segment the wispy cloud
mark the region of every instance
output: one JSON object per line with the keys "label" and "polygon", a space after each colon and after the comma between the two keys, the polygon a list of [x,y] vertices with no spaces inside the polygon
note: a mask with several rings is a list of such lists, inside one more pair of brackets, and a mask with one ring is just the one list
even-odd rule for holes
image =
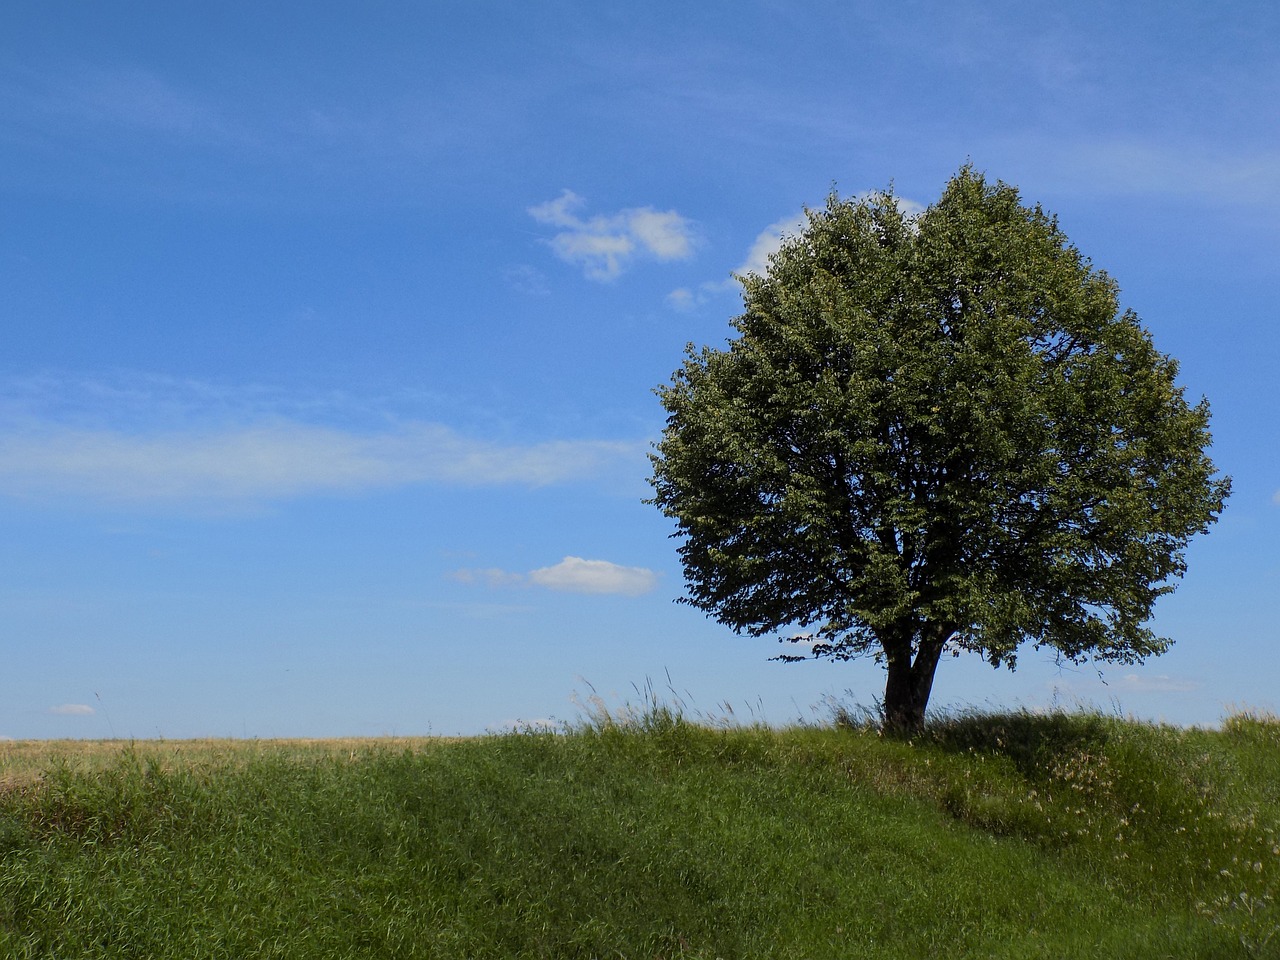
{"label": "wispy cloud", "polygon": [[1239,152],[1211,149],[1174,149],[1170,144],[1116,141],[1081,146],[1076,152],[1080,167],[1092,170],[1099,185],[1123,186],[1137,193],[1153,193],[1177,196],[1195,194],[1206,200],[1233,200],[1237,203],[1276,203],[1280,198],[1280,155],[1275,152],[1243,151]]}
{"label": "wispy cloud", "polygon": [[1040,178],[1062,189],[1084,193],[1093,198],[1105,194],[1183,200],[1236,211],[1247,208],[1271,216],[1280,199],[1280,151],[1265,145],[1209,143],[1134,136],[1083,136],[1067,139],[1031,134],[992,139],[985,152],[1033,159]]}
{"label": "wispy cloud", "polygon": [[29,497],[64,495],[109,501],[265,500],[320,493],[344,493],[430,482],[460,485],[520,484],[538,486],[590,477],[611,464],[635,454],[635,445],[604,441],[553,441],[521,445],[492,443],[465,437],[438,423],[413,423],[388,432],[366,434],[283,419],[207,432],[173,432],[137,435],[109,429],[85,429],[48,425],[0,434],[0,495]]}
{"label": "wispy cloud", "polygon": [[453,571],[452,577],[460,583],[480,585],[492,588],[501,588],[527,585],[527,575],[507,571],[497,568],[464,568]]}
{"label": "wispy cloud", "polygon": [[1168,675],[1142,675],[1134,673],[1124,674],[1116,684],[1126,691],[1137,693],[1177,693],[1192,692],[1202,686],[1199,682],[1191,680],[1172,677]]}
{"label": "wispy cloud", "polygon": [[15,121],[53,135],[73,135],[80,137],[92,132],[105,133],[112,131],[206,141],[242,141],[247,132],[229,121],[216,105],[152,72],[134,67],[107,68],[73,63],[53,72],[11,71],[0,89],[0,100],[6,114]]}
{"label": "wispy cloud", "polygon": [[[0,63],[0,141],[28,155],[14,170],[66,190],[68,176],[75,176],[79,189],[165,198],[167,202],[278,204],[286,200],[343,205],[399,198],[422,183],[424,168],[436,171],[449,162],[474,166],[476,154],[492,152],[495,139],[505,139],[528,115],[519,108],[519,95],[499,97],[497,77],[456,81],[455,89],[368,99],[350,88],[323,94],[294,86],[292,77],[273,64],[253,68],[258,82],[241,75],[212,86],[195,82],[184,72],[63,60],[59,62]],[[262,177],[263,170],[276,170],[279,176]]]}
{"label": "wispy cloud", "polygon": [[585,204],[585,199],[566,188],[559,198],[529,208],[528,212],[538,223],[561,228],[548,242],[558,257],[567,262],[581,267],[588,278],[599,281],[613,280],[627,269],[636,257],[645,256],[662,261],[686,259],[692,256],[695,244],[692,222],[673,210],[659,211],[651,207],[625,209],[614,214],[583,218],[577,213]]}
{"label": "wispy cloud", "polygon": [[510,572],[495,568],[457,570],[452,576],[461,582],[484,585],[495,588],[526,586],[536,586],[554,591],[584,594],[614,594],[637,596],[650,592],[657,587],[658,574],[646,568],[625,566],[602,560],[591,560],[567,555],[560,563],[523,573]]}
{"label": "wispy cloud", "polygon": [[666,302],[672,309],[682,312],[686,312],[694,309],[701,304],[702,300],[699,293],[689,288],[682,287],[672,291],[666,296]]}
{"label": "wispy cloud", "polygon": [[602,477],[621,467],[642,463],[643,442],[579,439],[503,442],[470,436],[437,421],[418,417],[396,418],[377,401],[333,395],[297,396],[261,387],[230,387],[135,376],[103,381],[36,378],[0,385],[0,496],[34,499],[69,497],[89,502],[163,504],[252,502],[318,494],[346,494],[418,484],[539,486]]}
{"label": "wispy cloud", "polygon": [[89,716],[95,714],[95,710],[92,706],[85,704],[72,704],[68,703],[55,706],[49,708],[48,713],[55,715],[66,716]]}

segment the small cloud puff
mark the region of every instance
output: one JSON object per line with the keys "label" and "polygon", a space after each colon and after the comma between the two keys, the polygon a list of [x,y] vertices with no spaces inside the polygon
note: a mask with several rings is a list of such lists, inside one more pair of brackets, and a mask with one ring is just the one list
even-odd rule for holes
{"label": "small cloud puff", "polygon": [[636,256],[645,255],[663,261],[686,259],[692,255],[694,247],[693,223],[673,210],[659,212],[651,207],[625,209],[615,214],[584,219],[576,213],[585,203],[584,199],[566,188],[558,199],[528,208],[528,212],[537,222],[563,229],[548,241],[556,255],[566,262],[582,267],[589,280],[606,281],[614,279],[627,269]]}
{"label": "small cloud puff", "polygon": [[635,596],[650,592],[657,585],[657,574],[645,568],[623,566],[600,560],[588,560],[567,555],[559,564],[532,571],[528,577],[534,584],[558,591],[597,594],[620,594]]}
{"label": "small cloud puff", "polygon": [[63,704],[49,708],[48,712],[53,715],[70,716],[87,716],[95,714],[94,708],[85,704]]}
{"label": "small cloud puff", "polygon": [[670,292],[665,299],[671,309],[681,312],[687,312],[693,310],[705,300],[705,293],[701,291],[696,292],[687,288],[679,288]]}
{"label": "small cloud puff", "polygon": [[646,568],[624,566],[601,560],[589,560],[568,555],[557,564],[533,570],[526,574],[511,572],[495,568],[457,570],[452,575],[454,579],[467,584],[478,584],[494,588],[518,586],[536,586],[555,591],[588,594],[617,594],[629,596],[638,596],[652,591],[657,586],[658,574]]}
{"label": "small cloud puff", "polygon": [[546,277],[534,267],[524,264],[520,264],[509,268],[503,271],[503,279],[511,287],[519,293],[531,296],[546,296],[550,290]]}

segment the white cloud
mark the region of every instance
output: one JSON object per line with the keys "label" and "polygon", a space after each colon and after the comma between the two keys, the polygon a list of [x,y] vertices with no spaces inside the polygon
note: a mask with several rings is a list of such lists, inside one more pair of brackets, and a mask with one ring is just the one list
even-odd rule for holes
{"label": "white cloud", "polygon": [[588,594],[619,594],[629,596],[638,596],[652,591],[657,586],[658,574],[646,568],[622,566],[605,560],[589,560],[568,555],[557,564],[533,570],[526,574],[510,572],[495,568],[456,570],[452,576],[461,582],[498,588],[516,586],[536,586],[555,591]]}
{"label": "white cloud", "polygon": [[98,501],[234,501],[273,499],[320,493],[345,493],[423,483],[466,485],[520,484],[538,486],[586,478],[638,454],[639,445],[604,441],[552,441],[529,444],[501,444],[467,438],[440,424],[413,423],[382,433],[362,433],[277,418],[249,425],[193,432],[128,433],[120,430],[41,424],[0,431],[0,495],[27,497],[66,495]]}
{"label": "white cloud", "polygon": [[559,234],[551,240],[551,247],[559,257],[567,262],[583,266],[585,275],[592,280],[612,280],[623,272],[625,261],[629,261],[635,250],[634,242],[625,235],[609,235],[580,232]]}
{"label": "white cloud", "polygon": [[629,267],[634,258],[643,255],[662,261],[686,259],[692,255],[694,247],[693,223],[673,210],[659,211],[649,207],[626,209],[611,215],[582,218],[576,213],[585,203],[585,199],[566,189],[559,198],[529,208],[528,212],[537,222],[563,229],[548,241],[556,255],[567,262],[582,267],[587,278],[599,281],[613,280]]}
{"label": "white cloud", "polygon": [[899,210],[909,219],[913,219],[924,213],[927,208],[926,205],[910,199],[899,196],[895,198]]}
{"label": "white cloud", "polygon": [[568,555],[558,564],[532,571],[528,577],[534,584],[558,591],[595,594],[620,594],[635,596],[649,592],[657,586],[657,574],[645,568],[623,566],[600,560],[588,560]]}
{"label": "white cloud", "polygon": [[1280,488],[1272,495],[1272,502],[1277,505],[1280,505]]}
{"label": "white cloud", "polygon": [[672,260],[685,259],[692,255],[693,247],[690,222],[674,211],[659,212],[647,207],[623,212],[628,230],[640,243],[647,250],[660,260]]}
{"label": "white cloud", "polygon": [[92,715],[96,712],[91,706],[84,704],[63,704],[49,708],[48,712],[55,715],[70,716],[87,716]]}

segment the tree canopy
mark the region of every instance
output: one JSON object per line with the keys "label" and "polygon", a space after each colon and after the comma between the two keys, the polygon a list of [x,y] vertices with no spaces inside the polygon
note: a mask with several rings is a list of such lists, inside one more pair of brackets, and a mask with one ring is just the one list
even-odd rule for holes
{"label": "tree canopy", "polygon": [[1230,489],[1209,458],[1209,404],[1186,402],[1174,359],[1158,351],[1134,312],[1120,309],[1117,284],[1072,247],[1053,216],[1022,203],[1017,189],[965,167],[949,181],[940,199],[915,217],[890,192],[851,200],[832,195],[770,259],[766,273],[742,276],[745,311],[732,322],[737,335],[722,349],[689,347],[684,365],[657,391],[669,417],[653,456],[653,502],[676,522],[689,602],[735,630],[756,636],[785,631],[809,643],[814,657],[875,656],[888,669],[883,711],[888,726],[909,730],[922,724],[940,655],[970,651],[1011,668],[1023,643],[1052,649],[1070,661],[1138,662],[1169,647],[1148,626],[1154,602],[1185,572],[1185,544],[1216,521]]}

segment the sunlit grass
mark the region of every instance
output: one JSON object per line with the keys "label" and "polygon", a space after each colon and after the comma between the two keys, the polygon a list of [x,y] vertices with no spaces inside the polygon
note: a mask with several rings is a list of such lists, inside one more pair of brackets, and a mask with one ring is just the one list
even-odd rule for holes
{"label": "sunlit grass", "polygon": [[0,745],[0,957],[966,957],[1276,957],[1280,866],[1280,721],[1259,714],[1234,716],[1220,731],[1182,730],[1084,714],[1002,714],[941,718],[914,740],[885,739],[867,722],[784,729],[689,722],[678,704],[609,712],[597,700],[582,722],[560,731],[535,730],[461,740]]}

